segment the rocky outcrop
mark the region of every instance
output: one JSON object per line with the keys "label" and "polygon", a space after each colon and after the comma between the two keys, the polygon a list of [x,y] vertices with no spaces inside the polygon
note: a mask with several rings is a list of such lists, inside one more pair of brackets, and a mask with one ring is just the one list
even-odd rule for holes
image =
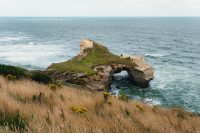
{"label": "rocky outcrop", "polygon": [[[80,55],[86,56],[89,51],[93,49],[94,45],[92,41],[88,40],[82,40],[80,43]],[[87,52],[87,50],[88,50],[88,51]]]}
{"label": "rocky outcrop", "polygon": [[57,81],[64,83],[69,83],[78,84],[90,89],[95,90],[100,90],[109,89],[112,79],[112,77],[114,73],[118,73],[124,70],[126,70],[128,73],[132,78],[134,83],[139,86],[142,87],[147,87],[149,84],[150,80],[152,80],[154,75],[154,71],[152,67],[146,62],[145,61],[143,57],[139,56],[134,56],[124,55],[118,56],[111,53],[110,53],[106,47],[95,42],[90,40],[82,40],[80,44],[80,54],[71,60],[62,63],[52,64],[47,70],[52,78]]}
{"label": "rocky outcrop", "polygon": [[135,55],[136,56],[123,56],[122,54],[122,58],[130,58],[131,61],[134,62],[135,66],[133,69],[130,69],[130,74],[134,77],[134,81],[140,86],[146,87],[147,85],[148,87],[148,82],[152,79],[153,79],[154,72],[152,66],[145,62],[145,61],[143,57]]}

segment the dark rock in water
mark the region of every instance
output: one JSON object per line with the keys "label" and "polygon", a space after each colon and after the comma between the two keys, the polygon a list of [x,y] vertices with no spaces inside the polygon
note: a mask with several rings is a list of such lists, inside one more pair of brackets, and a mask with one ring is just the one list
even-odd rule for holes
{"label": "dark rock in water", "polygon": [[149,85],[149,81],[153,79],[154,71],[152,67],[148,64],[146,63],[142,57],[138,56],[131,56],[123,55],[119,56],[111,53],[109,51],[106,47],[95,42],[90,40],[82,40],[80,44],[80,54],[72,59],[68,61],[60,63],[55,63],[51,65],[47,68],[46,72],[52,79],[62,83],[69,83],[78,84],[82,86],[86,87],[92,90],[102,90],[109,89],[110,87],[113,74],[118,73],[124,70],[126,70],[136,84],[137,85],[141,87],[146,87]]}

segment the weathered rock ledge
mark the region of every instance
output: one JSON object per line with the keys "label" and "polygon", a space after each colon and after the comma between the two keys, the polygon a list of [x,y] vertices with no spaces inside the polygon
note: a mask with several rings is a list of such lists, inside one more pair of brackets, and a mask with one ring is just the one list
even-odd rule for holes
{"label": "weathered rock ledge", "polygon": [[137,56],[133,56],[123,55],[119,56],[111,53],[109,51],[106,47],[95,42],[90,40],[82,40],[80,43],[80,54],[72,59],[68,61],[60,63],[55,63],[51,65],[47,68],[46,73],[54,80],[61,83],[69,83],[78,84],[93,90],[100,90],[109,89],[110,87],[112,76],[114,73],[118,73],[124,70],[126,70],[128,73],[132,78],[134,83],[139,86],[142,87],[147,87],[149,84],[150,80],[152,80],[154,76],[154,72],[153,68],[149,64],[145,62],[143,57]]}

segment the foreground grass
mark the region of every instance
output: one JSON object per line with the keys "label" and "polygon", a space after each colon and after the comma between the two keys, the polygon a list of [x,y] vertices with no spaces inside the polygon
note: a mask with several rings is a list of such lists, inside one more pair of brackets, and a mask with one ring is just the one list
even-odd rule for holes
{"label": "foreground grass", "polygon": [[120,100],[114,97],[109,96],[109,94],[105,93],[94,92],[63,86],[61,87],[53,85],[44,85],[28,80],[10,81],[0,76],[0,132],[22,132],[45,133],[118,133],[147,133],[145,132],[154,133],[173,133],[177,132],[182,133],[186,133],[190,132],[195,133],[200,133],[200,117],[191,114],[179,109],[167,109],[156,107],[150,107],[140,102],[134,101]]}

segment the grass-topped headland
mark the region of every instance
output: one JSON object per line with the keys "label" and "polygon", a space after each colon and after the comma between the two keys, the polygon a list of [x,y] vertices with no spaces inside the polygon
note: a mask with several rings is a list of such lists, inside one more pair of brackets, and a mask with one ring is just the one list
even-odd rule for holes
{"label": "grass-topped headland", "polygon": [[104,46],[91,40],[85,39],[80,42],[80,54],[70,60],[64,62],[58,63],[54,63],[47,68],[47,73],[54,79],[60,81],[58,82],[66,83],[81,84],[79,85],[85,86],[90,89],[96,90],[100,90],[109,89],[110,87],[112,75],[113,73],[117,73],[126,70],[132,78],[134,83],[139,86],[142,87],[146,87],[150,84],[149,83],[153,78],[154,72],[152,67],[148,63],[144,61],[142,57],[136,56],[123,56],[123,54],[119,56],[110,52],[107,47]]}
{"label": "grass-topped headland", "polygon": [[[52,71],[63,72],[70,72],[75,73],[79,72],[86,73],[90,75],[95,73],[92,67],[98,65],[104,65],[116,63],[117,64],[125,64],[130,66],[134,64],[128,59],[124,59],[120,58],[120,56],[114,54],[109,51],[108,48],[95,42],[94,43],[94,48],[84,57],[81,60],[79,59],[81,55],[77,56],[72,59],[65,62],[59,63],[55,63],[49,66],[48,69]],[[87,52],[86,50],[85,52]]]}

